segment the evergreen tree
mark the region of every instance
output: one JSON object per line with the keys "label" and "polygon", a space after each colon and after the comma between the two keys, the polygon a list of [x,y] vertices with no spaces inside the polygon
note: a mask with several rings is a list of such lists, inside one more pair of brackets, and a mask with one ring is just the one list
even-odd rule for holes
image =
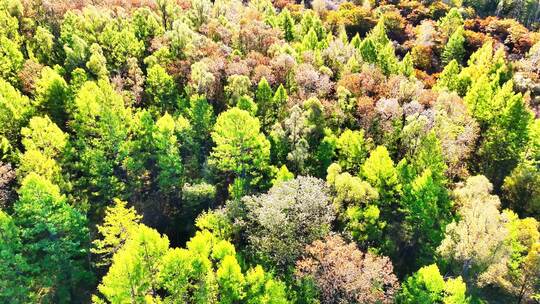
{"label": "evergreen tree", "polygon": [[464,59],[465,53],[464,45],[465,41],[463,34],[463,28],[458,28],[453,32],[444,48],[441,56],[443,64],[447,65],[450,61],[455,60],[459,63],[462,63]]}
{"label": "evergreen tree", "polygon": [[255,186],[261,184],[261,178],[267,173],[270,148],[269,142],[260,131],[260,125],[258,119],[253,117],[246,111],[237,108],[233,108],[225,112],[218,117],[212,133],[212,138],[216,144],[211,153],[209,161],[210,165],[229,179],[241,178],[247,181],[249,186]]}
{"label": "evergreen tree", "polygon": [[286,8],[280,13],[279,17],[280,17],[279,23],[281,28],[283,32],[283,36],[286,41],[289,42],[293,41],[295,37],[295,24],[294,20],[291,15],[289,10]]}
{"label": "evergreen tree", "polygon": [[263,77],[258,84],[255,96],[255,100],[257,103],[257,115],[261,122],[261,128],[264,130],[269,130],[271,126],[275,123],[277,111],[279,110],[273,102],[273,96],[274,94],[267,80]]}

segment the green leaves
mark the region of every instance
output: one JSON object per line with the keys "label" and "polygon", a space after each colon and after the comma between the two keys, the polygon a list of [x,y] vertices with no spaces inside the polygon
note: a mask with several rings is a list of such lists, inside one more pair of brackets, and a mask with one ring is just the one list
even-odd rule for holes
{"label": "green leaves", "polygon": [[166,236],[164,238],[156,231],[141,224],[132,234],[123,247],[113,257],[111,266],[108,272],[103,278],[101,283],[98,287],[99,292],[111,303],[121,303],[126,302],[143,303],[147,301],[155,301],[159,299],[157,292],[160,287],[160,283],[158,274],[161,268],[163,257],[169,248],[169,242]]}
{"label": "green leaves", "polygon": [[[60,194],[60,189],[49,181],[34,173],[30,173],[23,181],[19,193],[19,200],[15,203],[13,216],[14,222],[20,231],[22,255],[33,270],[27,274],[33,282],[30,286],[33,296],[38,296],[49,301],[67,302],[76,300],[79,296],[74,291],[78,288],[91,282],[91,276],[87,271],[85,260],[88,249],[88,234],[86,217],[67,203],[66,198]],[[45,289],[45,294],[39,295]]]}
{"label": "green leaves", "polygon": [[453,32],[444,48],[443,52],[441,56],[443,64],[446,64],[455,59],[458,63],[462,63],[465,55],[465,51],[464,47],[465,39],[463,35],[463,29],[460,27]]}
{"label": "green leaves", "polygon": [[217,170],[231,177],[235,178],[239,177],[247,180],[253,186],[259,184],[262,176],[267,173],[270,149],[270,145],[268,141],[260,131],[260,125],[258,119],[251,116],[248,112],[237,108],[233,108],[225,112],[218,117],[212,133],[212,138],[216,145],[212,150],[209,161],[209,164]]}
{"label": "green leaves", "polygon": [[[243,272],[236,254],[234,245],[207,230],[198,231],[187,243],[186,248],[170,248],[167,236],[162,236],[155,230],[138,223],[138,216],[130,209],[125,208],[125,203],[118,202],[116,207],[109,209],[106,225],[99,227],[105,238],[96,244],[109,253],[114,253],[111,266],[98,287],[100,294],[110,303],[161,301],[172,303],[186,302],[191,303],[208,303],[220,299],[220,303],[235,303],[239,301],[250,303],[288,303],[284,284],[274,279],[259,266]],[[92,300],[98,304],[104,300],[95,295]],[[118,218],[126,214],[129,218]],[[126,224],[119,225],[116,220]]]}
{"label": "green leaves", "polygon": [[470,303],[470,299],[466,295],[466,286],[461,277],[444,279],[440,273],[437,265],[433,264],[419,269],[414,275],[410,277],[403,283],[401,291],[397,299],[397,303],[426,304],[436,303],[455,304],[463,304]]}

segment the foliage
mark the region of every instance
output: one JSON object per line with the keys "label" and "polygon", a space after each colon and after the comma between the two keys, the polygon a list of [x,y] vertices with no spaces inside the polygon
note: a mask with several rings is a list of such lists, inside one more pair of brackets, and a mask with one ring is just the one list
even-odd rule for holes
{"label": "foliage", "polygon": [[[328,234],[330,230],[334,214],[323,182],[317,178],[300,176],[295,179],[274,185],[267,193],[258,196],[244,197],[241,203],[244,214],[238,214],[244,217],[238,228],[242,230],[247,242],[250,253],[255,258],[278,268],[282,273],[288,269],[301,254],[304,246]],[[230,205],[231,214],[235,215],[237,207]]]}
{"label": "foliage", "polygon": [[260,133],[260,125],[258,119],[251,116],[248,112],[237,108],[233,108],[219,115],[212,133],[212,138],[216,145],[213,149],[210,156],[209,164],[219,171],[232,178],[239,178],[247,180],[250,185],[256,186],[268,169],[269,149],[269,143],[263,134]]}
{"label": "foliage", "polygon": [[[540,22],[538,0],[481,0],[454,1],[228,0],[84,1],[0,0],[0,302],[18,303],[390,303],[534,302],[540,300],[538,238],[540,171]],[[400,293],[396,277],[403,279]]]}
{"label": "foliage", "polygon": [[392,264],[387,257],[378,257],[369,253],[364,253],[356,248],[354,244],[348,244],[339,236],[331,235],[322,240],[318,240],[307,246],[304,256],[296,263],[296,276],[300,278],[307,277],[312,277],[321,292],[321,303],[355,302],[360,303],[391,303],[398,289],[397,279],[393,272]]}
{"label": "foliage", "polygon": [[461,304],[470,303],[470,299],[466,295],[466,286],[461,277],[445,279],[440,273],[437,265],[433,264],[421,268],[404,282],[401,290],[397,298],[397,303],[444,303]]}

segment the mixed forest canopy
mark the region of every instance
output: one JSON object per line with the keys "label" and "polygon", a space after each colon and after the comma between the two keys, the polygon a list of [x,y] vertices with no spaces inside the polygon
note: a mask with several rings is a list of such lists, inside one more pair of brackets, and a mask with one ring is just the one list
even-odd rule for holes
{"label": "mixed forest canopy", "polygon": [[338,304],[343,303],[396,304],[540,303],[540,2],[536,0],[351,0],[317,0],[301,2],[292,0],[0,0],[0,303],[109,303]]}

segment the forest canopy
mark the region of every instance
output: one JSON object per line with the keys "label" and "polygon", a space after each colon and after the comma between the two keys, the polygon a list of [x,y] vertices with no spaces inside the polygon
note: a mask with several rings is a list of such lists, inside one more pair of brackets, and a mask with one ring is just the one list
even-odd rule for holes
{"label": "forest canopy", "polygon": [[536,0],[380,0],[75,0],[0,0],[0,303],[194,303],[253,304],[422,303],[461,304],[500,303],[540,303],[540,2]]}

